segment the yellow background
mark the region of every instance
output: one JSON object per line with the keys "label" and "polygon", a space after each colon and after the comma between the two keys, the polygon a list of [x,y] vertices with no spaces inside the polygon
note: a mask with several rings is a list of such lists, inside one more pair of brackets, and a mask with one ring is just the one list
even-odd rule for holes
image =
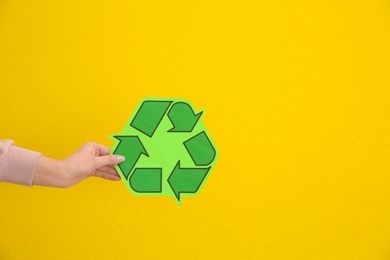
{"label": "yellow background", "polygon": [[0,259],[390,259],[390,2],[385,0],[359,1],[24,1],[0,0],[0,139],[13,139],[17,144],[55,158],[62,158],[72,153],[87,141],[95,141],[111,147],[113,143],[107,135],[120,132],[140,100],[147,96],[187,98],[198,110],[206,108],[203,120],[219,151],[219,160],[199,196],[185,197],[182,208],[170,197],[134,197],[121,182],[114,183],[92,178],[73,188],[59,189],[40,187],[28,188],[4,183],[0,184]]}

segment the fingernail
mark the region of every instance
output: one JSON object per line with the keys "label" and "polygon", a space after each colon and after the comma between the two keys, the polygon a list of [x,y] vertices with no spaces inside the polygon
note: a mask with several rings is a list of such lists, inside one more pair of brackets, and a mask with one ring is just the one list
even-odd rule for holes
{"label": "fingernail", "polygon": [[125,161],[125,157],[123,156],[116,156],[116,158],[118,162],[119,163]]}

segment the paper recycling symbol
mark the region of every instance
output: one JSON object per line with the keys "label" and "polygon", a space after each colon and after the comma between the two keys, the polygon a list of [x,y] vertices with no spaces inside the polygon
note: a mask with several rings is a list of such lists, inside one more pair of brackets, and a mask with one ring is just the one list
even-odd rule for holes
{"label": "paper recycling symbol", "polygon": [[158,196],[173,196],[181,206],[182,196],[189,196],[198,194],[215,164],[217,159],[217,150],[201,119],[205,111],[195,112],[194,108],[187,100],[179,99],[146,98],[142,100],[121,133],[110,136],[116,141],[110,153],[123,155],[127,159],[122,163],[115,166],[122,179],[130,191],[135,195]]}

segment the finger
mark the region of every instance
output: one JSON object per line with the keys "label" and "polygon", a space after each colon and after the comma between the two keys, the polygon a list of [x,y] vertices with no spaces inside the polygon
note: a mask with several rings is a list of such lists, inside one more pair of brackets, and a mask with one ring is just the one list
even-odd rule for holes
{"label": "finger", "polygon": [[97,172],[109,174],[119,176],[119,175],[116,171],[108,170],[110,169],[106,170],[103,170],[103,167],[95,170],[95,176]]}
{"label": "finger", "polygon": [[107,155],[103,156],[95,157],[95,168],[98,169],[104,166],[106,166],[118,164],[124,161],[125,159],[125,157],[118,155]]}
{"label": "finger", "polygon": [[97,143],[95,144],[97,147],[99,152],[98,155],[100,156],[104,155],[108,155],[110,150],[109,148],[103,145]]}
{"label": "finger", "polygon": [[120,177],[118,174],[114,174],[109,172],[101,171],[95,171],[95,175],[100,174],[100,175],[105,174],[114,176],[119,177]]}
{"label": "finger", "polygon": [[110,173],[100,171],[96,171],[95,175],[93,176],[97,177],[102,178],[107,180],[118,181],[121,179],[118,175],[108,174]]}
{"label": "finger", "polygon": [[113,166],[104,166],[102,167],[96,170],[98,170],[104,172],[110,173],[111,174],[118,175],[117,171],[116,170]]}

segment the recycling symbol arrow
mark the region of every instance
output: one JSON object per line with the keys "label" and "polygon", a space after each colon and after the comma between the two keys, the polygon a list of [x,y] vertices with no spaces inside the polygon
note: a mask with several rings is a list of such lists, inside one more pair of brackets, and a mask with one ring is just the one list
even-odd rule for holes
{"label": "recycling symbol arrow", "polygon": [[128,188],[134,195],[155,196],[173,196],[181,206],[182,196],[192,196],[198,194],[216,163],[217,157],[217,150],[201,119],[204,113],[203,111],[197,112],[189,101],[182,99],[145,98],[140,103],[121,133],[109,136],[116,142],[109,153],[126,156],[126,160],[115,167]]}

